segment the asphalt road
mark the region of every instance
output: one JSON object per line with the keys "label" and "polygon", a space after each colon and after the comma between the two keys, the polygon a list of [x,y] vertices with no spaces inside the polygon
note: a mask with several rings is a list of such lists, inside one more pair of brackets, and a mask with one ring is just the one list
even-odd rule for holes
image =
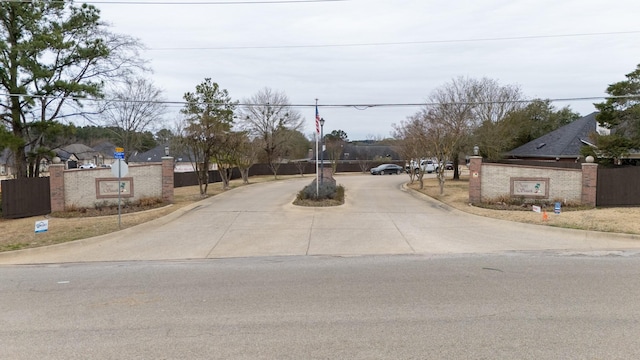
{"label": "asphalt road", "polygon": [[55,246],[0,254],[0,264],[85,262],[90,261],[171,260],[287,255],[363,255],[496,253],[511,251],[534,251],[547,250],[585,252],[618,250],[639,252],[640,240],[633,236],[560,229],[546,226],[528,225],[475,216],[451,209],[441,203],[411,191],[402,191],[402,184],[408,180],[406,175],[375,176],[367,175],[342,175],[336,179],[346,187],[347,200],[344,206],[325,208],[308,208],[291,205],[296,193],[313,179],[309,177],[242,187],[202,201],[189,210],[181,211],[153,222],[104,236]]}
{"label": "asphalt road", "polygon": [[0,359],[470,359],[632,359],[640,357],[640,243],[633,237],[525,225],[478,217],[452,210],[437,202],[401,189],[406,176],[346,176],[337,178],[347,189],[347,205],[334,208],[302,208],[291,205],[295,193],[311,179],[298,179],[243,187],[207,200],[155,222],[110,235],[51,247],[0,254],[0,269]]}
{"label": "asphalt road", "polygon": [[409,255],[349,257],[271,257],[185,261],[125,262],[0,267],[0,359],[411,359],[636,359],[640,354],[640,257],[609,256],[564,256],[547,253],[490,255]]}

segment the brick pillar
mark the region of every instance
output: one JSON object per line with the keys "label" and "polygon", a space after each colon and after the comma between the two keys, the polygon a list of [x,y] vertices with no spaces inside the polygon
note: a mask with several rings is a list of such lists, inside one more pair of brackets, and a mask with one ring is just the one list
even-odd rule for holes
{"label": "brick pillar", "polygon": [[334,179],[333,176],[333,171],[330,165],[328,166],[325,164],[324,168],[322,169],[323,173],[322,172],[323,178],[324,180],[328,180],[331,181]]}
{"label": "brick pillar", "polygon": [[598,165],[594,163],[582,163],[582,183],[581,200],[583,205],[596,206],[597,182],[597,173]]}
{"label": "brick pillar", "polygon": [[174,157],[162,157],[162,200],[169,203],[173,203],[174,199]]}
{"label": "brick pillar", "polygon": [[65,202],[64,179],[64,174],[65,164],[52,164],[49,166],[50,180],[50,192],[51,212],[61,212],[65,211]]}
{"label": "brick pillar", "polygon": [[480,203],[482,199],[481,192],[481,175],[482,161],[482,157],[478,156],[472,156],[470,159],[469,169],[470,173],[469,178],[469,202],[473,204],[474,203]]}

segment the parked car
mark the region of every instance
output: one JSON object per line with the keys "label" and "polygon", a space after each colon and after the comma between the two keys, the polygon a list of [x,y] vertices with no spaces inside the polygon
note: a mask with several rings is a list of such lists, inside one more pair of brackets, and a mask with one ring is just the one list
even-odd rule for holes
{"label": "parked car", "polygon": [[370,169],[371,174],[374,175],[397,174],[401,174],[404,170],[401,166],[394,164],[383,164],[376,167]]}
{"label": "parked car", "polygon": [[418,165],[417,161],[411,161],[411,163],[407,165],[407,169],[406,170],[407,172],[411,171],[412,168],[415,173],[416,173],[420,171],[421,169],[424,173],[428,173],[437,172],[438,168],[438,167],[434,161],[430,159],[424,159],[422,160],[421,160],[419,165]]}
{"label": "parked car", "polygon": [[453,170],[454,168],[453,162],[449,161],[448,160],[445,164],[445,170]]}
{"label": "parked car", "polygon": [[96,165],[92,163],[85,163],[87,164],[83,164],[78,167],[81,169],[91,169],[96,168]]}

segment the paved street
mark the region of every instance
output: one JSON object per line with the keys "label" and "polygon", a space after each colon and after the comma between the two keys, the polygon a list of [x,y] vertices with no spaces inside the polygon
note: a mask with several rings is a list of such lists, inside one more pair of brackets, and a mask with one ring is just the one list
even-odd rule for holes
{"label": "paved street", "polygon": [[543,253],[520,253],[492,255],[408,255],[351,257],[297,256],[180,261],[122,262],[0,267],[0,358],[17,360],[122,359],[552,359],[636,359],[640,354],[640,256],[566,256]]}
{"label": "paved street", "polygon": [[188,211],[180,211],[154,222],[104,236],[51,247],[0,254],[0,264],[77,262],[88,261],[170,260],[286,255],[340,255],[435,254],[489,253],[550,250],[586,252],[620,250],[639,251],[640,241],[630,236],[589,232],[515,223],[480,217],[453,210],[438,202],[410,191],[402,191],[402,184],[408,180],[406,176],[341,175],[336,179],[346,187],[347,200],[344,206],[325,208],[307,208],[291,205],[296,193],[311,181],[311,177],[259,184],[239,188],[203,201]]}
{"label": "paved street", "polygon": [[154,222],[105,236],[50,247],[0,254],[0,358],[15,359],[372,359],[631,359],[640,356],[640,301],[640,242],[631,236],[586,232],[512,223],[465,214],[423,196],[401,189],[406,176],[345,175],[337,178],[347,188],[347,204],[331,208],[303,208],[290,205],[297,191],[312,180],[308,177],[244,187],[216,196]]}

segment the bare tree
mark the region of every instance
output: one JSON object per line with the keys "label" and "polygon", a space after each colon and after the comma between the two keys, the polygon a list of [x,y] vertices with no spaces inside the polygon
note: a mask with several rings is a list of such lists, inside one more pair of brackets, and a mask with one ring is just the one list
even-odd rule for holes
{"label": "bare tree", "polygon": [[[473,111],[475,119],[474,142],[480,141],[480,147],[484,155],[490,158],[499,158],[515,133],[511,134],[509,129],[505,129],[505,126],[501,126],[506,118],[515,112],[518,112],[524,109],[526,104],[523,97],[520,87],[516,85],[501,85],[495,80],[487,78],[483,78],[479,80],[473,80],[476,88],[474,97],[476,103]],[[453,165],[457,168],[457,162]]]}
{"label": "bare tree", "polygon": [[235,167],[239,159],[240,151],[241,151],[240,146],[243,140],[245,134],[241,132],[228,132],[220,135],[218,142],[218,151],[215,152],[212,157],[216,164],[223,184],[223,189],[227,190],[229,187],[233,167]]}
{"label": "bare tree", "polygon": [[[440,126],[447,130],[453,136],[449,139],[454,142],[450,148],[450,153],[439,156],[438,161],[443,162],[451,159],[454,163],[454,179],[459,179],[458,160],[460,153],[464,151],[464,147],[469,144],[473,131],[479,124],[478,119],[475,115],[476,106],[476,102],[479,92],[478,82],[476,80],[462,77],[458,77],[438,88],[428,97],[428,103],[437,104],[432,106],[424,113],[429,115],[426,119],[434,119],[441,123]],[[444,178],[442,175],[442,180],[444,184]],[[442,136],[446,136],[443,132]]]}
{"label": "bare tree", "polygon": [[130,157],[136,150],[140,150],[142,136],[145,131],[154,130],[156,126],[161,125],[166,107],[163,102],[162,90],[155,87],[152,81],[140,77],[138,78],[128,78],[121,84],[108,93],[107,99],[103,104],[102,116],[106,126],[116,128],[116,137],[119,145],[125,149],[125,160],[128,161]]}
{"label": "bare tree", "polygon": [[371,168],[372,160],[372,155],[370,150],[368,146],[360,144],[352,144],[353,148],[352,149],[352,154],[353,152],[352,158],[356,160],[358,165],[360,169],[363,173],[367,172]]}
{"label": "bare tree", "polygon": [[246,105],[240,109],[238,117],[240,119],[242,128],[250,133],[252,137],[260,139],[266,160],[274,175],[277,179],[277,172],[283,157],[287,149],[289,141],[294,133],[290,130],[300,130],[303,124],[301,114],[291,108],[289,100],[284,92],[275,91],[265,87],[250,98],[243,101]]}
{"label": "bare tree", "polygon": [[305,170],[308,163],[308,161],[307,161],[298,160],[294,161],[294,166],[295,164],[296,168],[301,176],[302,177],[304,177],[304,170]]}
{"label": "bare tree", "polygon": [[475,88],[474,93],[475,105],[473,110],[474,116],[478,125],[485,122],[491,122],[495,123],[501,121],[511,112],[522,109],[526,104],[520,87],[516,85],[500,85],[496,80],[485,77],[479,80],[467,79],[466,81],[472,82]]}
{"label": "bare tree", "polygon": [[251,166],[255,164],[258,158],[258,154],[261,149],[260,144],[257,142],[252,140],[244,133],[238,146],[238,154],[236,160],[236,164],[241,174],[242,179],[244,184],[249,184],[249,170]]}
{"label": "bare tree", "polygon": [[394,124],[394,137],[402,142],[400,148],[401,154],[407,159],[409,159],[409,165],[408,172],[412,183],[416,178],[420,184],[420,190],[424,187],[423,177],[425,169],[420,164],[422,159],[433,157],[432,149],[428,147],[428,132],[425,117],[428,110],[422,109],[399,124]]}

